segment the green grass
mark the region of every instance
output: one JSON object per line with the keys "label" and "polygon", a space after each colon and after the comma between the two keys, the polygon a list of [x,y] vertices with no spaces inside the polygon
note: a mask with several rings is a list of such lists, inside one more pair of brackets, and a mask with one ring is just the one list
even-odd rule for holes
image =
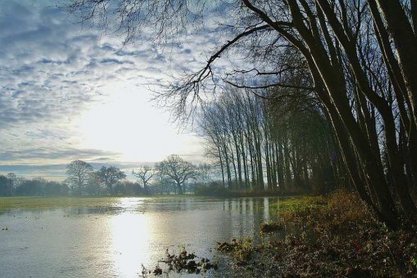
{"label": "green grass", "polygon": [[270,210],[277,212],[294,212],[303,211],[309,209],[317,208],[327,206],[327,202],[325,200],[323,196],[298,196],[296,197],[291,197],[282,199],[277,203],[271,205]]}
{"label": "green grass", "polygon": [[[0,197],[0,211],[4,211],[14,209],[49,209],[75,207],[106,207],[117,206],[121,199],[130,198],[134,198],[136,197],[120,196],[112,196],[104,197],[106,196],[90,197],[53,197],[31,196],[26,197]],[[191,195],[154,195],[152,196],[138,196],[138,198],[143,198],[150,202],[157,201],[161,201],[163,202],[173,200],[179,200],[193,198],[205,200],[210,198]]]}
{"label": "green grass", "polygon": [[[13,209],[48,209],[74,207],[105,207],[114,206],[118,204],[122,198],[130,198],[128,197],[105,197],[102,196],[98,197],[0,197],[0,211],[3,211]],[[278,203],[272,204],[270,209],[273,211],[278,211],[282,212],[287,211],[297,211],[323,206],[323,197],[309,196],[302,196],[298,197],[293,197],[282,199]],[[190,195],[155,195],[148,201],[160,201],[177,200],[193,198],[193,199],[210,200],[210,197]],[[140,197],[143,198],[150,198],[148,197]]]}
{"label": "green grass", "polygon": [[55,197],[0,197],[0,210],[21,209],[49,209],[56,208],[79,207],[100,207],[111,206],[116,204],[120,201],[119,197]]}

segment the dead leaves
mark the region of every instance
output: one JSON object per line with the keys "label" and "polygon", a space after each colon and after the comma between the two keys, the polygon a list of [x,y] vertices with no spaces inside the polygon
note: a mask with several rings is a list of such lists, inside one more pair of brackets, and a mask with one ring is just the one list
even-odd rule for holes
{"label": "dead leaves", "polygon": [[[298,209],[281,213],[282,222],[264,224],[261,229],[263,233],[268,233],[285,230],[287,234],[283,240],[272,240],[267,244],[259,246],[250,245],[245,241],[235,240],[230,243],[220,243],[217,249],[234,257],[238,266],[251,271],[256,277],[268,273],[268,277],[378,277],[417,276],[417,231],[389,231],[382,225],[376,222],[366,208],[355,194],[346,192],[337,192],[325,198],[321,197],[317,199],[320,204],[314,204],[314,198],[309,198],[307,206],[297,203]],[[285,229],[289,224],[296,229]]]}

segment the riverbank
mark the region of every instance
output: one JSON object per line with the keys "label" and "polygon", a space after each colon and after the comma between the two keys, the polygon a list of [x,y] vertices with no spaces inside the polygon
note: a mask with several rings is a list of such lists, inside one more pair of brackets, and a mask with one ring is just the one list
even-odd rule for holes
{"label": "riverbank", "polygon": [[[280,222],[264,224],[261,228],[263,232],[263,240],[261,244],[254,244],[248,240],[241,239],[219,244],[218,249],[233,258],[233,266],[236,270],[254,277],[298,277],[302,276],[313,277],[406,277],[417,275],[417,231],[389,231],[381,224],[376,221],[355,194],[344,192],[338,192],[326,197],[310,197],[290,199],[282,202],[275,212],[280,214]],[[286,234],[280,239],[272,235],[277,232]]]}
{"label": "riverbank", "polygon": [[[166,249],[172,255],[183,258],[181,250],[186,249],[188,254],[196,254],[196,259],[188,260],[186,270],[183,261],[173,262],[174,272],[162,276],[176,277],[186,275],[192,270],[204,272],[201,277],[233,277],[227,260],[215,250],[216,242],[230,241],[238,235],[244,237],[258,237],[260,224],[273,218],[268,214],[270,207],[281,201],[277,198],[206,198],[185,196],[178,196],[135,198],[127,197],[73,197],[69,198],[33,197],[21,198],[9,197],[0,199],[0,204],[9,201],[8,208],[14,205],[15,209],[0,211],[0,249],[2,253],[0,260],[1,277],[133,277],[139,277],[143,270],[142,265],[152,271],[158,264],[164,271],[170,267],[160,260],[168,261]],[[20,267],[15,267],[17,259]],[[214,269],[208,270],[211,263]],[[219,270],[214,270],[216,264]],[[180,274],[175,273],[181,269]]]}
{"label": "riverbank", "polygon": [[[102,207],[117,206],[121,199],[143,199],[144,201],[149,200],[183,200],[192,198],[198,200],[224,199],[246,197],[244,198],[259,197],[277,197],[277,195],[267,194],[254,194],[247,192],[249,193],[236,194],[224,196],[213,196],[189,194],[179,195],[160,195],[138,196],[54,196],[22,196],[0,197],[0,211],[15,209],[49,209],[75,207]],[[284,196],[283,198],[290,197],[288,196]],[[302,197],[298,196],[297,200]],[[287,205],[286,201],[283,205]]]}
{"label": "riverbank", "polygon": [[79,207],[89,207],[112,206],[118,202],[118,198],[114,197],[49,197],[31,196],[26,197],[0,197],[0,211],[15,209],[51,209],[56,208]]}

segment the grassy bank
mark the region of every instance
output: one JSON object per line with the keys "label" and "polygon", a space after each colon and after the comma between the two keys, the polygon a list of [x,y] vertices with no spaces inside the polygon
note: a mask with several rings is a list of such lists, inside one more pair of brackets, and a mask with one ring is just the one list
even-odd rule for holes
{"label": "grassy bank", "polygon": [[[205,200],[213,198],[247,197],[260,197],[258,196],[266,197],[272,195],[263,195],[246,193],[242,195],[237,194],[232,196],[207,196],[186,194],[184,195],[162,195],[140,196],[135,197],[123,196],[112,196],[82,197],[75,196],[69,197],[45,197],[39,196],[17,197],[0,197],[0,210],[21,209],[47,209],[73,207],[101,207],[116,206],[120,202],[121,198],[142,198],[155,201],[174,200],[179,200],[192,198]],[[287,205],[295,206],[299,199],[290,199],[290,202],[284,201],[283,205],[289,204]]]}
{"label": "grassy bank", "polygon": [[207,196],[187,195],[161,195],[139,196],[99,196],[95,197],[85,196],[52,197],[32,196],[23,197],[19,196],[11,197],[0,197],[0,211],[15,209],[49,209],[75,207],[107,207],[118,206],[122,200],[125,200],[131,198],[140,198],[149,202],[169,201],[176,200],[182,200],[192,198],[206,200],[212,198]]}
{"label": "grassy bank", "polygon": [[50,209],[55,208],[78,207],[92,207],[111,206],[117,204],[121,198],[113,197],[0,197],[0,210],[21,209]]}
{"label": "grassy bank", "polygon": [[[229,254],[234,260],[234,266],[242,272],[254,277],[391,277],[408,277],[417,275],[417,236],[416,231],[390,231],[376,221],[355,194],[344,192],[338,192],[326,197],[310,197],[294,198],[283,201],[274,209],[279,210],[281,222],[265,224],[262,228],[264,239],[262,244],[256,245],[247,240],[237,240],[219,245],[219,250]],[[277,231],[286,232],[285,239],[275,239],[269,235]]]}

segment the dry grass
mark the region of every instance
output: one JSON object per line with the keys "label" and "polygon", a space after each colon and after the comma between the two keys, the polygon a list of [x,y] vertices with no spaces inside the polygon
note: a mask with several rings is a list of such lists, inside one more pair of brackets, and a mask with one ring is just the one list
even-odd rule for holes
{"label": "dry grass", "polygon": [[[253,245],[251,249],[246,245],[244,249],[250,259],[244,264],[245,271],[250,271],[252,276],[271,277],[400,277],[417,277],[417,231],[389,231],[381,224],[375,221],[365,206],[354,193],[339,191],[325,197],[312,197],[289,200],[287,204],[283,206],[286,210],[280,212],[281,221],[278,226],[285,225],[287,234],[284,240],[272,240],[259,246]],[[234,246],[233,250],[241,250],[239,246]]]}

